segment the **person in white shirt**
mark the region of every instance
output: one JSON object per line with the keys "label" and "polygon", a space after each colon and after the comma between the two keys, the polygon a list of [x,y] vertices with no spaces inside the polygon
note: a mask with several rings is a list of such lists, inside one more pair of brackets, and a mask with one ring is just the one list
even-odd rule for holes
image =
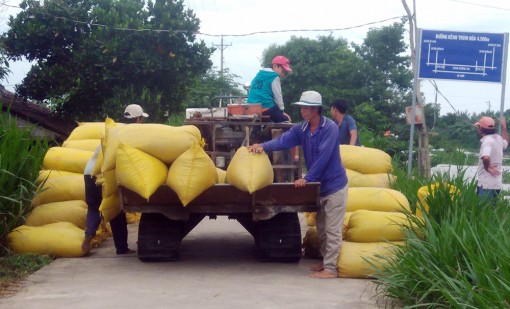
{"label": "person in white shirt", "polygon": [[502,173],[503,151],[508,147],[509,139],[507,129],[506,121],[504,117],[500,118],[501,131],[501,135],[496,133],[495,122],[493,118],[485,116],[474,124],[477,129],[477,134],[481,137],[480,141],[481,143],[477,171],[477,195],[484,198],[494,199],[499,195],[502,185]]}
{"label": "person in white shirt", "polygon": [[[85,197],[88,209],[87,208],[86,222],[85,237],[82,243],[82,250],[84,254],[88,254],[91,250],[91,243],[100,224],[101,216],[99,209],[102,199],[102,186],[96,183],[96,176],[92,176],[93,169],[96,164],[101,148],[100,144],[89,161],[88,161],[84,170],[85,192]],[[135,251],[130,249],[127,242],[128,234],[126,216],[123,211],[109,222],[110,224],[115,247],[118,255],[135,253]],[[141,123],[143,118],[148,117],[148,114],[144,112],[141,106],[137,104],[131,104],[125,107],[124,116],[124,123]]]}

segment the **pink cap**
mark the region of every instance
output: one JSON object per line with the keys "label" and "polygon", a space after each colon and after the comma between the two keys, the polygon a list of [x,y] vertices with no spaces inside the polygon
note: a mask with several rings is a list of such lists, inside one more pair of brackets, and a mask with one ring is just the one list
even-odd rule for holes
{"label": "pink cap", "polygon": [[494,129],[495,127],[495,122],[493,118],[487,116],[483,116],[485,117],[480,118],[480,120],[474,124],[475,126],[487,129]]}
{"label": "pink cap", "polygon": [[290,62],[288,58],[285,57],[280,55],[273,58],[272,62],[273,66],[275,64],[281,65],[285,71],[290,72],[292,72],[292,70],[290,66]]}

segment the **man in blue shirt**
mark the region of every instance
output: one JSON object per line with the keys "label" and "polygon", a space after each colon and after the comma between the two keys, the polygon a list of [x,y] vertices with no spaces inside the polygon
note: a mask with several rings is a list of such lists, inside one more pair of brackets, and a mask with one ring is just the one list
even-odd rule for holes
{"label": "man in blue shirt", "polygon": [[346,100],[342,99],[338,99],[332,103],[331,109],[331,113],[332,117],[337,124],[339,129],[339,136],[340,144],[361,146],[359,141],[357,128],[355,120],[351,116],[346,114],[348,108],[348,104]]}
{"label": "man in blue shirt", "polygon": [[247,103],[261,103],[263,112],[262,115],[268,115],[272,121],[277,123],[280,122],[291,121],[290,116],[284,112],[284,105],[281,87],[281,79],[292,72],[289,59],[283,56],[277,56],[272,59],[272,68],[265,68],[259,71],[251,83],[248,94]]}
{"label": "man in blue shirt", "polygon": [[257,153],[274,151],[291,148],[299,145],[302,147],[306,166],[308,173],[302,178],[295,181],[295,187],[303,187],[308,182],[321,182],[320,197],[320,207],[316,217],[316,223],[320,244],[320,249],[323,259],[322,263],[311,268],[313,272],[310,276],[316,278],[337,278],[338,259],[341,247],[343,222],[346,210],[347,196],[347,178],[345,169],[341,161],[339,149],[338,129],[336,124],[331,120],[321,115],[322,111],[322,97],[317,91],[304,91],[299,101],[292,104],[300,106],[302,117],[304,121],[296,125],[276,139],[260,144],[254,144],[247,148],[252,152]]}

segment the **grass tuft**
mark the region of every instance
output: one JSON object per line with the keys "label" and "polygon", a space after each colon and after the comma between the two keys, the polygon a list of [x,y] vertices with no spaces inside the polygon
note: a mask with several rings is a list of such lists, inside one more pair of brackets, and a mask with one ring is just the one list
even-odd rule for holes
{"label": "grass tuft", "polygon": [[[510,303],[510,239],[508,233],[510,226],[510,214],[507,201],[501,199],[494,205],[478,198],[474,180],[469,182],[463,181],[463,174],[461,170],[457,177],[451,178],[445,175],[435,175],[429,181],[400,175],[398,181],[393,184],[394,188],[402,192],[424,213],[427,205],[430,209],[421,219],[412,213],[408,213],[408,219],[414,223],[407,228],[405,245],[398,248],[395,257],[389,260],[388,265],[377,271],[381,274],[373,281],[378,285],[377,289],[380,295],[394,300],[401,305],[412,308],[508,308]],[[427,186],[431,192],[423,202],[416,197],[417,189],[422,186]],[[434,185],[437,183],[444,183],[455,186],[453,193],[450,186]]]}

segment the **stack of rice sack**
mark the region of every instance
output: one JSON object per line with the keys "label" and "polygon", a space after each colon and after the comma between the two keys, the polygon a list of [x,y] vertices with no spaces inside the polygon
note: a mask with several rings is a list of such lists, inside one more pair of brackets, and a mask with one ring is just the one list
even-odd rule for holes
{"label": "stack of rice sack", "polygon": [[176,193],[184,207],[204,191],[217,183],[231,183],[239,189],[250,192],[255,191],[271,183],[273,179],[273,171],[267,155],[256,155],[248,152],[247,147],[241,147],[234,155],[227,171],[217,168],[203,149],[204,145],[200,132],[197,127],[190,125],[176,127],[158,124],[131,124],[124,126],[117,126],[110,118],[106,120],[106,133],[101,170],[103,189],[103,201],[100,207],[103,216],[109,221],[120,212],[120,202],[118,192],[118,185],[122,186],[134,192],[148,200],[160,186],[168,186]]}
{"label": "stack of rice sack", "polygon": [[[84,236],[87,208],[85,201],[84,176],[83,172],[86,164],[104,136],[104,123],[79,123],[61,147],[51,147],[44,157],[42,169],[36,182],[39,184],[39,190],[32,201],[33,209],[26,219],[26,224],[13,230],[9,235],[10,246],[12,250],[18,253],[26,253],[47,254],[59,257],[71,257],[82,256],[81,245]],[[95,241],[100,243],[106,236],[105,229],[100,229]]]}
{"label": "stack of rice sack", "polygon": [[121,185],[147,199],[162,185],[168,185],[174,190],[185,205],[204,190],[216,183],[217,175],[216,168],[201,146],[203,145],[200,132],[195,126],[186,126],[176,127],[160,124],[131,124],[123,126],[116,126],[113,120],[107,118],[105,144],[103,148],[103,161],[101,167],[103,190],[103,201],[99,209],[107,220],[113,219],[120,211],[120,203],[117,186]]}
{"label": "stack of rice sack", "polygon": [[[401,192],[389,188],[390,182],[394,176],[390,174],[392,166],[390,156],[381,150],[375,148],[340,145],[341,159],[347,171],[349,183],[346,214],[344,219],[342,247],[338,262],[338,273],[339,277],[364,278],[374,275],[373,264],[384,265],[385,261],[384,257],[390,257],[394,246],[403,243],[403,225],[408,224],[404,210],[410,211],[409,201]],[[303,240],[304,253],[307,257],[320,258],[319,242],[315,225],[315,213],[305,213],[307,225],[310,226]]]}
{"label": "stack of rice sack", "polygon": [[103,160],[101,168],[103,187],[103,202],[99,208],[108,221],[120,212],[120,202],[118,192],[118,186],[120,185],[134,192],[148,200],[160,186],[168,186],[176,193],[184,207],[204,191],[217,183],[229,183],[244,191],[253,192],[273,182],[273,170],[268,157],[264,154],[256,155],[249,152],[245,146],[237,150],[230,163],[227,171],[217,168],[203,149],[204,145],[200,132],[197,127],[190,125],[178,127],[156,124],[132,124],[116,128],[112,120],[107,120]]}
{"label": "stack of rice sack", "polygon": [[390,184],[395,180],[395,176],[391,174],[392,166],[391,157],[385,152],[379,149],[367,147],[363,147],[348,145],[340,145],[340,151],[342,162],[346,170],[349,181],[349,187],[369,187],[390,188]]}

